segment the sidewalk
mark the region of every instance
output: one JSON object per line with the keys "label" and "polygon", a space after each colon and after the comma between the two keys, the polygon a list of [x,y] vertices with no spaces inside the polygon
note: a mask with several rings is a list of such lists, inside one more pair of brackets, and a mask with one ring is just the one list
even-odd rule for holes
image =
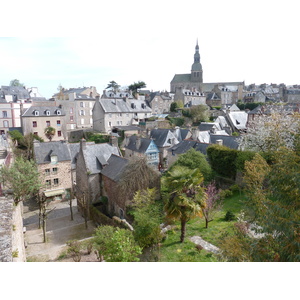
{"label": "sidewalk", "polygon": [[49,209],[56,207],[49,215],[46,225],[46,232],[47,242],[43,244],[43,233],[42,229],[38,229],[38,210],[31,211],[27,209],[24,209],[24,226],[26,227],[25,240],[27,243],[26,253],[27,261],[55,261],[66,248],[66,242],[69,240],[76,239],[80,240],[92,236],[95,227],[91,221],[88,221],[88,229],[86,229],[84,219],[79,213],[77,209],[77,205],[73,203],[73,212],[74,220],[71,222],[70,214],[70,210],[68,202],[62,202],[58,203],[49,204]]}

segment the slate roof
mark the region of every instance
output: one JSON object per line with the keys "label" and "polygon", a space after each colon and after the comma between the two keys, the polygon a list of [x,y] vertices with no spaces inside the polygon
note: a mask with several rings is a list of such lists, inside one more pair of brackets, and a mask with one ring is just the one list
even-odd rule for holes
{"label": "slate roof", "polygon": [[107,177],[116,182],[120,179],[123,172],[128,163],[128,160],[122,157],[112,154],[108,160],[108,164],[105,166],[101,172],[102,174],[103,175]]}
{"label": "slate roof", "polygon": [[239,145],[237,141],[237,138],[239,138],[234,136],[216,135],[211,135],[211,143],[215,145],[217,140],[222,140],[223,142],[223,146],[225,146],[232,149],[238,149]]}
{"label": "slate roof", "polygon": [[201,85],[203,93],[204,92],[208,92],[212,91],[216,84],[217,85],[230,86],[232,90],[236,85],[236,90],[239,85],[244,85],[244,82],[217,82],[215,83],[202,83]]}
{"label": "slate roof", "polygon": [[135,135],[133,135],[129,137],[128,136],[129,142],[127,146],[125,144],[125,148],[126,148],[133,151],[141,153],[145,153],[147,150],[152,140],[147,138],[140,138],[141,144],[139,148],[137,149],[136,145],[137,143],[137,136]]}
{"label": "slate roof", "polygon": [[83,151],[84,158],[86,165],[87,170],[92,174],[96,174],[100,172],[104,164],[106,164],[112,154],[119,155],[120,155],[119,150],[117,147],[112,146],[108,143],[96,144],[90,144],[86,143],[86,147]]}
{"label": "slate roof", "polygon": [[32,106],[26,110],[23,114],[22,117],[29,117],[36,116],[34,111],[38,111],[39,115],[36,117],[42,117],[47,116],[46,111],[49,111],[50,113],[49,117],[53,116],[57,116],[59,111],[61,116],[65,116],[65,111],[62,109],[58,107],[54,106]]}
{"label": "slate roof", "polygon": [[214,123],[212,123],[202,122],[198,127],[200,131],[208,131],[212,130],[213,127],[217,125]]}
{"label": "slate roof", "polygon": [[71,168],[74,169],[76,168],[76,161],[78,153],[80,149],[80,143],[70,143],[69,145],[68,143],[69,153],[70,151],[71,164]]}
{"label": "slate roof", "polygon": [[248,115],[245,111],[232,111],[234,112],[229,112],[228,117],[231,121],[234,126],[239,130],[243,130],[247,128],[246,125],[247,125]]}
{"label": "slate roof", "polygon": [[41,164],[50,163],[51,161],[51,155],[56,155],[58,160],[58,162],[65,161],[71,161],[71,156],[68,148],[68,144],[65,142],[60,141],[44,142],[35,141],[33,144],[34,148],[35,158],[35,160],[37,164]]}
{"label": "slate roof", "polygon": [[125,101],[122,99],[106,99],[102,98],[104,99],[99,99],[100,104],[105,112],[108,113],[123,113],[136,112],[151,113],[152,111],[150,107],[146,104],[146,101],[142,100],[129,100]]}
{"label": "slate roof", "polygon": [[172,83],[190,82],[191,80],[191,75],[190,73],[188,74],[175,74],[171,82]]}
{"label": "slate roof", "polygon": [[14,101],[24,99],[30,99],[30,97],[29,93],[24,87],[18,86],[1,86],[1,97],[4,98],[5,98],[4,95],[13,95],[13,99]]}
{"label": "slate roof", "polygon": [[158,148],[159,147],[163,147],[166,141],[168,134],[170,130],[168,129],[152,129],[150,135],[150,136],[154,141]]}
{"label": "slate roof", "polygon": [[195,150],[200,152],[204,154],[205,156],[207,153],[206,151],[207,147],[211,144],[207,143],[200,143],[194,140],[183,140],[178,144],[168,149],[168,151],[178,155],[186,153],[189,149],[194,148]]}
{"label": "slate roof", "polygon": [[222,99],[218,96],[219,95],[214,92],[211,93],[209,93],[206,95],[206,99],[209,100],[220,100]]}

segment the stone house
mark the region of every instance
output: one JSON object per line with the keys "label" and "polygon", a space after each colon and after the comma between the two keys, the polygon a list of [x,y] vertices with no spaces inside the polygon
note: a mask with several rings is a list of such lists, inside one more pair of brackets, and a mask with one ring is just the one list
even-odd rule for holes
{"label": "stone house", "polygon": [[174,129],[152,129],[150,132],[150,137],[154,142],[158,148],[159,152],[159,163],[163,168],[166,167],[167,157],[167,150],[171,147],[177,144],[181,141],[185,139],[190,137],[191,133],[188,129],[181,129],[178,127]]}
{"label": "stone house", "polygon": [[32,100],[30,94],[26,88],[17,86],[16,87],[12,86],[1,86],[0,93],[0,134],[6,134],[9,130],[9,128],[21,128],[21,119],[22,107],[28,109],[32,104]]}
{"label": "stone house", "polygon": [[113,155],[121,156],[120,150],[117,145],[117,140],[111,139],[111,143],[104,143],[100,144],[88,143],[83,139],[80,143],[80,148],[78,154],[76,158],[76,184],[75,191],[79,208],[87,207],[95,203],[98,203],[103,195],[101,176],[101,173],[105,166],[107,166],[109,158]]}
{"label": "stone house", "polygon": [[92,110],[95,103],[96,99],[99,95],[95,87],[84,87],[82,88],[74,88],[66,90],[62,89],[60,93],[54,95],[53,97],[55,100],[56,104],[64,110],[66,114],[66,130],[72,130],[80,128],[89,128],[93,127]]}
{"label": "stone house", "polygon": [[21,122],[24,135],[31,133],[35,134],[42,138],[46,141],[48,140],[44,133],[45,128],[52,126],[55,130],[55,134],[51,140],[54,141],[66,140],[67,136],[66,134],[65,117],[65,112],[61,108],[54,106],[31,106],[22,114],[21,118]]}
{"label": "stone house", "polygon": [[152,113],[153,115],[164,114],[168,112],[170,112],[170,107],[172,102],[174,102],[174,101],[170,95],[168,93],[154,92],[155,93],[150,93],[149,97],[147,97],[147,102],[149,106],[152,110]]}
{"label": "stone house", "polygon": [[114,127],[136,125],[140,122],[152,116],[152,112],[151,108],[147,105],[146,101],[126,98],[120,99],[113,98],[111,99],[106,99],[102,98],[96,100],[93,110],[93,130],[100,132],[111,133]]}
{"label": "stone house", "polygon": [[155,143],[152,139],[146,138],[144,138],[138,135],[134,135],[130,136],[126,136],[124,140],[124,147],[125,153],[124,157],[129,159],[132,157],[145,157],[147,161],[148,164],[156,169],[158,169],[159,163],[159,150]]}
{"label": "stone house", "polygon": [[184,107],[189,107],[202,104],[202,105],[206,105],[206,97],[204,93],[198,90],[194,89],[193,90],[185,89],[178,87],[180,88],[176,88],[176,89],[174,97],[174,101],[182,101]]}
{"label": "stone house", "polygon": [[40,191],[48,198],[52,200],[63,200],[70,194],[72,187],[73,180],[72,175],[72,165],[71,167],[72,156],[69,149],[69,145],[67,142],[63,141],[40,142],[36,140],[34,142],[34,153],[35,161],[37,165],[41,180],[43,182],[43,186]]}

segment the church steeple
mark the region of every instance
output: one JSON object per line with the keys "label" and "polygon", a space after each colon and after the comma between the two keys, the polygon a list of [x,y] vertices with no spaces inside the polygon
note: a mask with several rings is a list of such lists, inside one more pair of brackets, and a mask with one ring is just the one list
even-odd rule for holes
{"label": "church steeple", "polygon": [[194,82],[203,82],[203,73],[202,66],[200,62],[200,56],[199,49],[198,40],[197,38],[196,48],[195,46],[194,62],[192,66],[191,73],[191,80]]}

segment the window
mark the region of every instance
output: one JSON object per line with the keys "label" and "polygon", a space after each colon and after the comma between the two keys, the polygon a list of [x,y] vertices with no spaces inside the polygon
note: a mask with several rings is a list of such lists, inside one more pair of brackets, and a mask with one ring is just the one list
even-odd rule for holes
{"label": "window", "polygon": [[49,116],[50,116],[50,111],[48,110],[46,110],[46,115]]}
{"label": "window", "polygon": [[61,137],[62,136],[62,132],[61,131],[57,131],[58,135],[58,137]]}
{"label": "window", "polygon": [[93,108],[94,103],[93,102],[89,102],[89,107],[92,108]]}
{"label": "window", "polygon": [[9,127],[9,123],[6,119],[4,122],[3,120],[3,127]]}
{"label": "window", "polygon": [[90,123],[92,126],[93,122],[93,119],[91,117],[90,119]]}
{"label": "window", "polygon": [[74,117],[72,116],[70,116],[70,121],[74,122],[72,121],[74,121]]}
{"label": "window", "polygon": [[84,103],[82,102],[80,102],[80,107],[84,107]]}
{"label": "window", "polygon": [[51,163],[53,164],[57,164],[58,160],[58,159],[57,155],[51,155]]}
{"label": "window", "polygon": [[48,176],[50,175],[50,169],[45,169],[45,175]]}
{"label": "window", "polygon": [[2,117],[5,118],[9,117],[8,116],[7,111],[3,111],[2,113]]}
{"label": "window", "polygon": [[59,120],[57,120],[57,126],[61,126],[61,121]]}
{"label": "window", "polygon": [[[52,174],[56,175],[58,171],[58,168],[52,168]],[[50,168],[49,171],[50,173]]]}
{"label": "window", "polygon": [[84,119],[81,119],[81,125],[84,125]]}
{"label": "window", "polygon": [[34,135],[38,136],[38,132],[34,132]]}
{"label": "window", "polygon": [[109,114],[109,118],[112,118],[112,114],[110,112]]}
{"label": "window", "polygon": [[61,115],[61,111],[59,110],[56,111],[57,115]]}
{"label": "window", "polygon": [[110,122],[108,122],[108,126],[111,127],[112,125],[112,123]]}
{"label": "window", "polygon": [[80,115],[85,115],[84,110],[80,110]]}
{"label": "window", "polygon": [[35,121],[33,121],[32,125],[33,127],[37,127],[37,122]]}
{"label": "window", "polygon": [[73,108],[70,108],[70,114],[73,114]]}
{"label": "window", "polygon": [[46,121],[46,126],[49,127],[50,127],[50,121]]}
{"label": "window", "polygon": [[35,110],[34,113],[35,116],[39,116],[39,111]]}
{"label": "window", "polygon": [[51,180],[46,180],[46,185],[47,187],[51,187]]}
{"label": "window", "polygon": [[56,186],[59,184],[59,180],[60,179],[57,178],[53,179],[53,183],[55,187]]}

